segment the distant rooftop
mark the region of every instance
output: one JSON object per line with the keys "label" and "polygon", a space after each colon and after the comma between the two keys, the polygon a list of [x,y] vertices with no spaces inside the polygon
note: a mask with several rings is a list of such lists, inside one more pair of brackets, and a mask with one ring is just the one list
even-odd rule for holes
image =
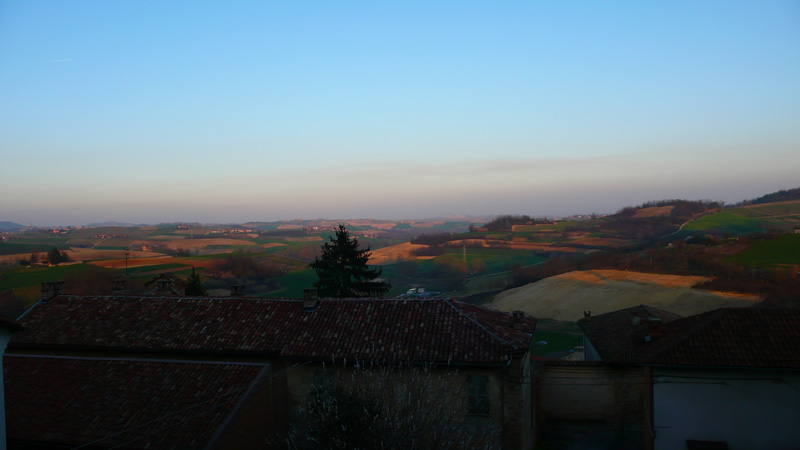
{"label": "distant rooftop", "polygon": [[578,323],[596,351],[605,362],[633,363],[637,361],[634,352],[634,344],[630,337],[633,333],[642,330],[647,330],[649,319],[658,319],[663,323],[673,321],[684,317],[677,314],[645,305],[641,305],[582,319]]}
{"label": "distant rooftop", "polygon": [[800,368],[800,309],[736,308],[723,308],[670,322],[663,326],[663,335],[647,343],[641,331],[632,335],[636,345],[636,355],[640,361],[650,364],[670,364],[700,366],[762,368]]}

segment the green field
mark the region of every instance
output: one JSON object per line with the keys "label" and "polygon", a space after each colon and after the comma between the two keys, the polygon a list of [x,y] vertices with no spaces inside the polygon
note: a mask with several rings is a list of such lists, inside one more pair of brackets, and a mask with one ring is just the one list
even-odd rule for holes
{"label": "green field", "polygon": [[278,298],[298,298],[302,297],[304,289],[313,287],[313,283],[317,281],[316,272],[312,269],[304,269],[291,272],[283,276],[275,279],[283,288],[271,293],[267,297]]}
{"label": "green field", "polygon": [[154,265],[147,266],[135,267],[127,269],[128,274],[133,275],[158,271],[164,271],[173,269],[184,268],[191,271],[191,266],[187,263],[188,264],[174,263],[170,263],[166,264]]}
{"label": "green field", "polygon": [[759,205],[750,205],[742,207],[733,208],[730,210],[738,214],[751,214],[757,216],[774,216],[791,215],[800,216],[800,202],[789,202],[787,203],[771,203]]}
{"label": "green field", "polygon": [[549,331],[541,331],[537,330],[534,334],[533,339],[533,343],[545,341],[548,345],[539,346],[534,345],[531,350],[531,354],[538,356],[545,356],[551,353],[556,352],[567,351],[583,344],[583,340],[581,335],[575,335]]}
{"label": "green field", "polygon": [[788,235],[783,235],[770,239],[759,241],[745,251],[731,257],[729,259],[748,266],[761,267],[773,267],[782,264],[800,264],[800,234],[790,234]]}
{"label": "green field", "polygon": [[[255,257],[260,256],[263,254],[261,253],[235,252],[233,253],[217,253],[213,254],[193,255],[184,259],[193,260],[209,260],[224,259],[234,254],[249,257]],[[180,260],[184,258],[176,258]],[[189,264],[189,262],[186,263]]]}
{"label": "green field", "polygon": [[582,333],[581,329],[575,323],[567,322],[562,322],[550,319],[539,319],[537,322],[537,327],[532,340],[534,344],[540,341],[545,341],[548,345],[540,346],[534,346],[530,349],[532,354],[538,356],[545,356],[552,353],[567,351],[583,344]]}
{"label": "green field", "polygon": [[[208,245],[203,249],[206,251],[215,251],[224,252],[228,250],[239,251],[244,251],[251,246],[247,245]],[[254,243],[255,244],[251,245],[254,247],[258,245]]]}
{"label": "green field", "polygon": [[44,241],[40,240],[32,241],[26,240],[23,242],[12,242],[0,243],[0,255],[27,254],[34,252],[42,253],[42,256],[54,247],[58,248],[60,250],[65,250],[70,247],[64,244],[65,239],[60,240]]}
{"label": "green field", "polygon": [[456,231],[460,229],[468,229],[470,222],[446,222],[443,224],[437,224],[433,226],[433,229],[437,230],[452,231]]}
{"label": "green field", "polygon": [[88,265],[84,264],[73,264],[75,265],[58,266],[42,268],[20,268],[8,269],[0,271],[0,291],[19,288],[27,286],[39,286],[42,282],[63,281],[68,273],[84,271],[88,269]]}
{"label": "green field", "polygon": [[[515,266],[526,266],[540,263],[547,260],[547,258],[539,256],[528,250],[499,249],[483,248],[466,248],[466,259],[468,264],[476,259],[482,260],[485,265],[484,273],[488,274],[497,272],[506,271]],[[445,255],[449,255],[460,260],[463,258],[463,249],[447,249]],[[430,261],[435,262],[437,258],[442,258],[442,255]]]}
{"label": "green field", "polygon": [[696,232],[706,232],[727,233],[735,235],[762,233],[767,231],[765,224],[764,219],[745,216],[726,211],[716,213],[704,216],[687,224],[682,230],[682,234],[692,234]]}
{"label": "green field", "polygon": [[496,292],[505,289],[511,281],[511,277],[506,273],[496,274],[497,275],[482,276],[469,279],[453,294],[454,297],[461,298],[469,297],[488,292]]}
{"label": "green field", "polygon": [[773,203],[726,208],[719,212],[703,216],[687,224],[682,230],[681,235],[689,235],[698,232],[727,233],[733,235],[740,235],[764,233],[771,229],[776,229],[791,232],[795,227],[800,226],[800,201],[795,202]]}
{"label": "green field", "polygon": [[488,249],[467,249],[467,266],[474,270],[477,260],[480,260],[483,269],[468,279],[466,271],[461,276],[466,281],[462,284],[457,282],[461,279],[446,279],[447,267],[451,265],[460,265],[463,269],[463,249],[447,249],[445,254],[429,260],[404,261],[382,266],[383,270],[383,277],[391,281],[393,286],[388,295],[393,296],[405,293],[409,287],[423,286],[430,291],[456,291],[451,295],[460,298],[502,289],[509,284],[511,276],[509,270],[514,267],[534,265],[547,260],[526,250]]}

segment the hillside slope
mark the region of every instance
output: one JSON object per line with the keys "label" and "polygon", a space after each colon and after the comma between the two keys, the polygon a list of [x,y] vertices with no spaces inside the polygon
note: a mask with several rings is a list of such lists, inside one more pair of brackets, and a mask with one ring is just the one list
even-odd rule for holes
{"label": "hillside slope", "polygon": [[644,304],[683,315],[690,315],[730,306],[751,306],[760,300],[756,297],[724,294],[691,289],[692,285],[708,279],[704,277],[650,274],[612,270],[596,270],[571,272],[552,277],[498,294],[493,301],[485,306],[504,311],[522,310],[535,317],[573,322],[583,317],[583,311],[590,311],[595,315]]}

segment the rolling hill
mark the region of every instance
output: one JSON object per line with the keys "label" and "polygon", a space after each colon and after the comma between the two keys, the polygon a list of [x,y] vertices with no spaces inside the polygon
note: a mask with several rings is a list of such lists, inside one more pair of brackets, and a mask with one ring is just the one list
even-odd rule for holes
{"label": "rolling hill", "polygon": [[590,311],[595,315],[644,304],[683,315],[690,315],[729,306],[752,306],[760,301],[759,297],[718,293],[692,289],[693,285],[709,279],[705,277],[652,274],[612,270],[594,270],[569,272],[500,293],[486,306],[504,311],[521,310],[535,317],[574,322],[583,317],[584,311]]}

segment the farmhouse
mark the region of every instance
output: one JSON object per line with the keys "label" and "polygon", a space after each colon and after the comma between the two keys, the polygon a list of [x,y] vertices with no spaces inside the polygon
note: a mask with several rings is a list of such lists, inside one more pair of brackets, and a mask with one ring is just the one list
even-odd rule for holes
{"label": "farmhouse", "polygon": [[684,318],[643,305],[594,317],[589,314],[579,322],[584,331],[587,358],[605,363],[606,368],[613,366],[632,369],[638,366],[645,372],[633,372],[638,379],[624,376],[615,383],[634,385],[647,379],[650,392],[639,403],[646,413],[644,420],[650,438],[646,448],[667,449],[712,445],[716,448],[797,448],[800,443],[796,430],[800,417],[800,347],[800,309],[725,308]]}
{"label": "farmhouse", "polygon": [[449,376],[449,383],[461,389],[463,420],[498,428],[505,448],[531,448],[529,349],[536,321],[520,313],[508,314],[447,299],[423,300],[367,299],[319,299],[310,292],[307,298],[270,300],[240,297],[194,298],[171,296],[70,296],[53,293],[19,319],[25,330],[14,337],[8,347],[6,392],[8,396],[9,442],[15,445],[91,445],[109,447],[135,441],[138,448],[262,448],[265,441],[286,430],[291,420],[299,419],[300,407],[306,405],[320,380],[337,380],[369,362],[423,364]]}

